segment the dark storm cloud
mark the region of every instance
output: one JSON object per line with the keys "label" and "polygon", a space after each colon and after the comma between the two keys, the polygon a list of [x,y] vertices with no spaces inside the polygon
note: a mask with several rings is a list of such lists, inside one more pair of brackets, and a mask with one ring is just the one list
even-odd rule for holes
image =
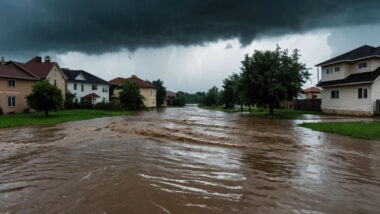
{"label": "dark storm cloud", "polygon": [[301,32],[321,27],[347,26],[374,23],[378,21],[378,12],[380,8],[380,1],[374,0],[359,1],[353,0],[244,0],[237,1],[229,0],[86,0],[3,0],[0,4],[0,53],[25,53],[25,51],[80,51],[88,53],[101,53],[107,51],[116,51],[122,48],[135,49],[139,47],[158,47],[168,45],[182,45],[199,44],[220,39],[227,39],[238,38],[242,45],[248,44],[257,36],[270,34],[275,35],[293,32]]}

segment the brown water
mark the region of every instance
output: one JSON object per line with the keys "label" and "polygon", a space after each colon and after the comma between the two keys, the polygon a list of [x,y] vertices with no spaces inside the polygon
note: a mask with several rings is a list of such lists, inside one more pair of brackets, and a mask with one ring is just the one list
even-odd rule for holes
{"label": "brown water", "polygon": [[[134,116],[96,119],[43,127],[9,129],[0,131],[0,213],[380,213],[380,142],[354,139],[316,132],[296,126],[301,121],[283,120],[270,120],[239,113],[227,113],[204,110],[194,107],[172,108],[142,113]],[[323,117],[313,116],[309,119],[336,120],[336,117]]]}

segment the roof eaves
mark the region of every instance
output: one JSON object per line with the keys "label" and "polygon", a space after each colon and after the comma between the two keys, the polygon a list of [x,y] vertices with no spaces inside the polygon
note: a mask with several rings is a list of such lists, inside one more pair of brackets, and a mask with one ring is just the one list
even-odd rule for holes
{"label": "roof eaves", "polygon": [[380,57],[380,55],[371,55],[373,56],[369,56],[355,59],[351,60],[343,60],[335,61],[327,63],[325,63],[323,62],[316,65],[315,65],[316,67],[329,65],[345,62],[351,62],[358,61],[374,57]]}

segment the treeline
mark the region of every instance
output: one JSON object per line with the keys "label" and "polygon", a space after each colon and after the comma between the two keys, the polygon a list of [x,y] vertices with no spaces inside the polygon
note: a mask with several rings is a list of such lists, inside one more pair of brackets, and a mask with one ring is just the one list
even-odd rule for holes
{"label": "treeline", "polygon": [[241,63],[241,73],[235,73],[224,79],[222,89],[219,89],[214,86],[206,92],[198,92],[190,97],[197,97],[197,103],[206,106],[224,106],[224,108],[233,108],[238,104],[242,110],[244,105],[249,107],[254,106],[269,106],[272,115],[275,104],[285,100],[291,100],[296,97],[303,84],[308,80],[310,75],[308,69],[304,63],[300,62],[300,58],[299,51],[296,49],[291,53],[278,47],[273,51],[256,51],[251,55],[246,54]]}

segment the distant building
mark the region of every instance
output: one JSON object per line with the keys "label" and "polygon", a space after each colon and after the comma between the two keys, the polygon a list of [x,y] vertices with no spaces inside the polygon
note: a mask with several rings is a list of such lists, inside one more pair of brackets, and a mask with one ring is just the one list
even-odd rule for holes
{"label": "distant building", "polygon": [[140,94],[144,97],[144,105],[147,107],[156,107],[156,94],[157,88],[149,82],[143,80],[139,78],[135,75],[130,76],[132,77],[126,78],[119,77],[109,81],[110,87],[110,99],[115,101],[119,100],[120,86],[126,81],[134,82],[135,83],[139,86],[140,90]]}
{"label": "distant building", "polygon": [[64,68],[62,70],[67,78],[67,90],[72,93],[76,94],[76,99],[75,97],[74,102],[80,102],[81,100],[85,100],[89,101],[93,104],[104,102],[109,102],[109,86],[108,82],[92,74],[82,70],[72,70]]}
{"label": "distant building", "polygon": [[176,98],[176,93],[170,91],[166,91],[166,96],[163,106],[171,106],[173,105]]}
{"label": "distant building", "polygon": [[321,67],[322,77],[321,81],[316,85],[323,88],[321,95],[322,103],[322,111],[326,113],[340,114],[361,115],[370,116],[377,112],[378,114],[380,110],[380,47],[374,47],[366,45],[353,50],[323,62],[315,66]]}
{"label": "distant building", "polygon": [[320,89],[316,87],[309,87],[311,88],[303,89],[301,90],[297,97],[297,99],[320,99],[321,97],[321,89]]}

